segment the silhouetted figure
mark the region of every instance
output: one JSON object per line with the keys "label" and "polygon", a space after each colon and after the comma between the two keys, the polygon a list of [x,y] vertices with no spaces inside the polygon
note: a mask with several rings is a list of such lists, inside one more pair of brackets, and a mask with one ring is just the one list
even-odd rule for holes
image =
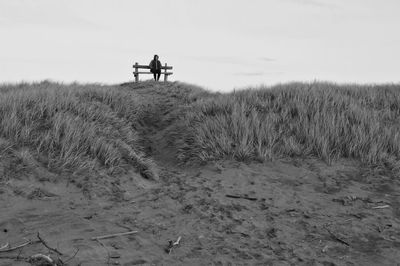
{"label": "silhouetted figure", "polygon": [[161,62],[157,59],[159,58],[158,55],[154,55],[154,59],[150,62],[149,66],[150,68],[150,72],[153,73],[154,79],[154,80],[158,81],[160,77],[161,73]]}

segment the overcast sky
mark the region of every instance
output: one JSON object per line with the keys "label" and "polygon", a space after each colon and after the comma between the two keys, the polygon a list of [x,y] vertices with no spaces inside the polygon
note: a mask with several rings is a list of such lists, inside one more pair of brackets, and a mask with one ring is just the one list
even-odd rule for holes
{"label": "overcast sky", "polygon": [[[379,83],[400,81],[400,0],[150,0],[0,0],[0,82],[35,81],[46,79],[68,82],[74,81],[87,82],[118,83],[133,80],[132,69],[134,62],[147,65],[156,52],[160,57],[160,61],[174,66],[172,79],[197,84],[210,89],[226,91],[251,85],[272,84],[294,80],[299,81],[323,80],[341,82]],[[150,75],[140,77],[146,80]]]}

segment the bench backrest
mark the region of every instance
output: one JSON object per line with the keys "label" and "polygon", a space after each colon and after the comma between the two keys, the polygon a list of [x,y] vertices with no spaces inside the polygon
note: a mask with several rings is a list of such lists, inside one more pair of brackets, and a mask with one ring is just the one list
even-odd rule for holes
{"label": "bench backrest", "polygon": [[[138,64],[136,65],[137,64],[133,65],[133,68],[146,69],[150,69],[150,66],[148,65],[140,65]],[[167,64],[163,65],[165,66],[161,66],[161,69],[170,70],[168,69],[173,69],[173,67],[171,66],[167,66]]]}
{"label": "bench backrest", "polygon": [[[135,81],[138,82],[139,80],[139,74],[151,74],[151,72],[139,72],[139,69],[150,69],[150,66],[148,65],[140,65],[136,62],[133,66],[133,67],[135,70],[133,73],[135,77]],[[172,72],[167,72],[167,70],[170,70],[174,68],[172,66],[168,66],[166,62],[164,66],[161,66],[161,70],[164,70],[161,74],[165,75],[164,76],[164,81],[168,81],[167,80],[168,75],[172,75],[174,73]]]}

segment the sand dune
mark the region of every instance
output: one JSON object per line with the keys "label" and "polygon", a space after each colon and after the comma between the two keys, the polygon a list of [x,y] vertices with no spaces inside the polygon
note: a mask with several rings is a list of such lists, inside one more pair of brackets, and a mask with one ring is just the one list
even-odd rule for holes
{"label": "sand dune", "polygon": [[[60,134],[60,140],[51,142],[58,150],[42,147],[32,139],[54,133],[55,124],[49,124],[47,129],[33,129],[24,135],[5,130],[6,109],[3,105],[0,153],[0,265],[46,265],[31,259],[34,254],[48,255],[59,264],[76,265],[396,265],[400,259],[400,182],[398,178],[399,146],[388,146],[399,138],[395,133],[399,117],[398,93],[386,102],[378,102],[380,95],[374,94],[375,102],[367,100],[351,107],[345,106],[344,113],[352,115],[355,124],[362,125],[367,134],[350,132],[346,141],[363,148],[367,156],[339,145],[342,132],[326,141],[328,146],[318,145],[316,140],[295,138],[302,129],[288,126],[295,134],[290,136],[274,125],[275,134],[285,135],[290,141],[278,141],[270,151],[267,136],[252,134],[251,138],[240,129],[222,139],[224,132],[212,127],[227,122],[222,118],[244,109],[243,119],[251,117],[252,122],[238,121],[253,130],[256,115],[244,105],[231,108],[229,99],[186,84],[145,82],[111,87],[79,87],[79,91],[54,84],[31,95],[39,99],[54,87],[61,86],[56,93],[67,91],[67,97],[76,97],[73,101],[65,100],[65,107],[55,106],[53,123],[61,114],[91,125],[85,132],[93,129],[92,138],[79,143],[87,148],[64,153],[63,138],[66,134]],[[356,140],[355,136],[366,136],[371,132],[383,134],[376,147],[366,147],[367,139]],[[30,85],[18,87],[3,87],[0,92],[11,100],[18,96],[6,94],[13,91],[24,94]],[[94,241],[94,237],[131,231],[137,233]],[[250,91],[232,95],[244,103],[254,96]],[[49,247],[59,250],[62,256],[36,240],[38,231]],[[386,125],[376,129],[366,123],[367,119],[372,122],[381,121]],[[89,106],[82,110],[86,115],[72,113],[73,108],[82,108],[81,102]],[[29,240],[35,242],[13,251],[6,251]],[[109,150],[90,148],[105,143],[111,145]],[[175,242],[180,237],[181,241],[168,252],[169,241]],[[371,113],[364,113],[366,117],[355,115],[368,106]],[[345,91],[347,104],[356,97]],[[327,96],[314,91],[307,91],[325,100]],[[263,145],[257,150],[256,140],[262,137]],[[300,120],[294,113],[287,112],[287,117]],[[206,130],[221,136],[213,140]],[[312,96],[295,96],[300,101]],[[337,99],[337,94],[329,94],[329,99]],[[234,129],[234,118],[227,118]],[[341,147],[334,152],[329,145]],[[25,110],[37,110],[29,104]],[[222,140],[233,149],[228,151]],[[291,108],[301,114],[302,108]],[[333,102],[330,111],[339,105]],[[390,94],[393,88],[386,88]],[[132,106],[118,106],[122,103]],[[204,142],[209,137],[209,145]],[[21,130],[15,125],[16,132]]]}

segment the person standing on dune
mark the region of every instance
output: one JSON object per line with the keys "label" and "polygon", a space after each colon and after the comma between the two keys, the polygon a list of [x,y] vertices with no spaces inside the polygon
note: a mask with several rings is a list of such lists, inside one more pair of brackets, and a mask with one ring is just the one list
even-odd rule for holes
{"label": "person standing on dune", "polygon": [[160,77],[161,73],[161,62],[157,59],[159,58],[158,55],[154,55],[154,59],[150,62],[149,66],[150,68],[150,72],[153,73],[154,79],[154,80],[158,81]]}

